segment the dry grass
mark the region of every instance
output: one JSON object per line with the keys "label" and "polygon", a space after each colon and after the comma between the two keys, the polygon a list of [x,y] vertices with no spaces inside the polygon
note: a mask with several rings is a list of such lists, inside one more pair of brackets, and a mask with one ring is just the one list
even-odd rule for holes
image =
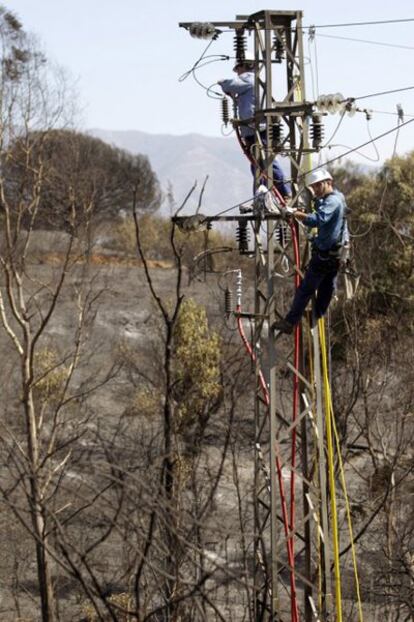
{"label": "dry grass", "polygon": [[[116,266],[131,267],[142,266],[142,261],[137,257],[114,255],[116,254],[101,254],[97,253],[89,255],[76,255],[74,254],[70,256],[70,262],[78,264],[89,263],[96,265],[101,265],[105,266],[109,265]],[[36,259],[38,263],[50,265],[62,265],[66,257],[65,253],[53,252],[37,254]],[[170,269],[173,267],[173,261],[161,260],[147,260],[149,268]]]}

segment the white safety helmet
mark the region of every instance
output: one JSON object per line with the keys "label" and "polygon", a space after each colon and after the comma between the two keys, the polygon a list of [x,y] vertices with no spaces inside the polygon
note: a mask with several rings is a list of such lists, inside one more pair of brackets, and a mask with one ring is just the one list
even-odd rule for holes
{"label": "white safety helmet", "polygon": [[253,67],[253,65],[255,61],[255,55],[254,53],[249,51],[245,51],[243,60],[236,60],[236,62],[233,68],[233,70],[242,65],[251,66]]}
{"label": "white safety helmet", "polygon": [[306,186],[310,186],[316,183],[328,180],[332,180],[333,179],[329,172],[327,170],[323,169],[318,169],[313,171],[306,176]]}

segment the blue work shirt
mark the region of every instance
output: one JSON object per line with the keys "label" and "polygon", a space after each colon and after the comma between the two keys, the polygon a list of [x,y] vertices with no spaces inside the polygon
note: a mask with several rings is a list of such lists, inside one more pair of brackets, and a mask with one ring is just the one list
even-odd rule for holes
{"label": "blue work shirt", "polygon": [[349,234],[346,221],[346,217],[347,205],[343,194],[336,190],[325,196],[316,200],[316,211],[308,215],[303,219],[303,223],[308,227],[312,228],[316,227],[318,231],[313,241],[313,245],[320,250],[325,251],[330,249],[338,244],[342,245],[349,242]]}
{"label": "blue work shirt", "polygon": [[[239,119],[242,120],[253,118],[255,113],[254,80],[254,71],[248,71],[239,75],[234,78],[222,80],[218,82],[224,93],[233,96],[237,104]],[[243,138],[254,134],[254,128],[247,126],[240,126],[240,133]]]}

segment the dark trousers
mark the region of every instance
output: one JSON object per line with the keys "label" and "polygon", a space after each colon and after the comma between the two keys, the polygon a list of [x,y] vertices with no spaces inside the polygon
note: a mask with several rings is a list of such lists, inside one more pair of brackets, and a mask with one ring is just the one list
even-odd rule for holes
{"label": "dark trousers", "polygon": [[314,311],[316,318],[321,318],[326,312],[329,306],[335,287],[335,282],[339,267],[339,258],[330,256],[328,252],[318,251],[314,251],[311,260],[300,285],[297,289],[295,295],[292,305],[285,319],[290,323],[295,325],[299,322],[312,295],[316,292]]}
{"label": "dark trousers", "polygon": [[[291,186],[285,181],[285,177],[282,169],[276,159],[274,159],[272,164],[273,176],[273,180],[280,194],[284,197],[291,195]],[[248,136],[243,139],[246,146],[250,153],[253,145],[256,141],[255,136]],[[254,177],[255,173],[255,166],[251,164],[251,171]],[[260,159],[259,166],[263,167],[263,163]],[[263,184],[267,185],[265,179]],[[262,135],[262,140],[264,138]]]}

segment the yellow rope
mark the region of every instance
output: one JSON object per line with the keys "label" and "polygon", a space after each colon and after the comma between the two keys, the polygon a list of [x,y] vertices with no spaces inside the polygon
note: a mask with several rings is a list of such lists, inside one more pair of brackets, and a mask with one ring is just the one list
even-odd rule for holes
{"label": "yellow rope", "polygon": [[340,450],[339,437],[338,435],[334,417],[332,416],[333,425],[337,451],[339,459],[341,482],[342,489],[344,494],[348,526],[350,539],[353,564],[358,607],[359,617],[360,622],[363,622],[363,613],[358,570],[354,540],[352,522],[350,507],[345,478],[342,458]]}
{"label": "yellow rope", "polygon": [[[338,457],[340,472],[340,479],[345,501],[347,520],[350,539],[352,559],[353,565],[359,617],[359,622],[364,622],[359,578],[353,532],[351,513],[349,498],[347,490],[344,467],[340,447],[339,437],[335,420],[332,401],[332,396],[329,385],[328,383],[329,406],[330,420],[332,424],[335,440],[336,449]],[[323,344],[326,357],[325,343]]]}
{"label": "yellow rope", "polygon": [[339,546],[338,517],[337,513],[336,494],[334,464],[334,452],[332,426],[332,417],[330,393],[327,358],[324,319],[320,319],[318,323],[321,346],[322,362],[322,368],[324,387],[325,409],[328,470],[330,493],[333,551],[335,582],[336,622],[342,622],[342,603]]}
{"label": "yellow rope", "polygon": [[[323,580],[322,571],[322,544],[320,531],[318,527],[316,538],[317,558],[318,562],[317,581],[317,596],[318,610],[321,611],[323,599],[323,593],[322,584]],[[313,351],[313,346],[311,334],[308,323],[308,329],[306,332],[308,355],[309,374],[311,387],[311,395],[312,411],[316,412],[316,399],[314,383],[315,383],[314,373],[313,356],[312,349]],[[313,458],[316,465],[318,461],[318,453],[316,447],[317,443],[315,441],[315,454]],[[312,427],[314,438],[316,434],[315,423]]]}
{"label": "yellow rope", "polygon": [[330,392],[330,408],[333,426],[336,447],[339,463],[341,484],[345,500],[346,511],[349,534],[350,538],[351,550],[353,565],[358,608],[359,617],[359,621],[363,622],[363,613],[358,570],[354,540],[351,513],[350,506],[345,477],[343,462],[340,447],[339,436],[338,434],[333,411],[332,397]]}

